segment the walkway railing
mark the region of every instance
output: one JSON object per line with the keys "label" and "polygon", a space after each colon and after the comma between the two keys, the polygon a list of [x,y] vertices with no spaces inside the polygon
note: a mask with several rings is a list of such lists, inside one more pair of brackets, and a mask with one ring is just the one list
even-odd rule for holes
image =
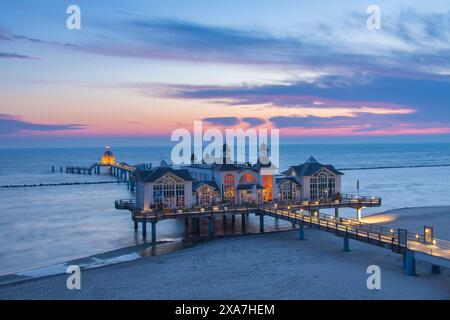
{"label": "walkway railing", "polygon": [[317,208],[346,207],[376,207],[381,206],[382,201],[381,198],[373,196],[372,197],[366,196],[360,196],[349,194],[340,194],[340,196],[335,198],[331,198],[317,199],[301,201],[279,202],[279,207],[292,208],[300,208],[311,209],[317,207]]}
{"label": "walkway railing", "polygon": [[[337,233],[337,235],[380,246],[391,249],[395,252],[402,253],[407,249],[446,259],[450,259],[450,242],[442,240],[435,239],[432,244],[427,243],[423,234],[418,234],[399,229],[373,224],[361,222],[341,217],[337,218],[333,215],[314,212],[314,210],[306,210],[302,207],[289,207],[279,208],[275,207],[275,202],[269,205],[265,204],[256,206],[243,205],[239,206],[232,206],[224,204],[198,208],[184,209],[170,209],[147,211],[138,210],[134,199],[127,200],[118,200],[114,203],[117,209],[133,211],[134,218],[142,219],[161,218],[174,218],[192,215],[209,215],[227,213],[237,213],[241,214],[255,212],[269,215],[329,232]],[[404,240],[399,241],[399,235],[403,232]]]}
{"label": "walkway railing", "polygon": [[136,201],[133,199],[128,199],[126,200],[116,200],[115,203],[115,208],[119,210],[127,210],[132,211],[136,209],[137,208]]}
{"label": "walkway railing", "polygon": [[432,256],[441,257],[441,258],[450,259],[450,242],[448,241],[443,240],[435,239],[432,244],[426,244],[416,241],[408,241],[408,249],[428,254]]}
{"label": "walkway railing", "polygon": [[262,210],[270,213],[281,218],[288,218],[304,224],[331,232],[335,232],[339,235],[344,235],[350,238],[361,241],[379,245],[380,246],[387,246],[397,252],[402,252],[406,249],[428,254],[434,256],[450,259],[450,242],[442,240],[435,239],[432,244],[426,243],[423,235],[409,232],[406,232],[406,246],[400,243],[398,237],[399,229],[390,228],[383,226],[361,222],[357,222],[353,220],[344,218],[336,218],[332,215],[322,214],[301,213],[296,210],[277,209],[265,206]]}

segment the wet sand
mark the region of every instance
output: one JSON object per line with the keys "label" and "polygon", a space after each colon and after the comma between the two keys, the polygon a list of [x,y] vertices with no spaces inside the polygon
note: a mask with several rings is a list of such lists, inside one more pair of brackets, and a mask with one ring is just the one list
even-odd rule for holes
{"label": "wet sand", "polygon": [[[429,264],[417,262],[417,277],[404,275],[402,268],[402,256],[381,248],[350,240],[351,252],[342,252],[342,238],[317,230],[306,229],[306,241],[298,240],[297,231],[222,238],[206,242],[175,252],[82,271],[81,290],[67,290],[66,285],[67,275],[53,276],[20,283],[0,286],[0,299],[450,299],[450,270],[445,270],[440,274],[431,274]],[[413,231],[421,231],[424,224],[434,226],[437,238],[449,240],[450,207],[397,209],[365,219],[378,221],[394,227],[401,226]],[[366,285],[367,275],[366,270],[369,265],[378,265],[381,269],[381,290],[369,290]]]}

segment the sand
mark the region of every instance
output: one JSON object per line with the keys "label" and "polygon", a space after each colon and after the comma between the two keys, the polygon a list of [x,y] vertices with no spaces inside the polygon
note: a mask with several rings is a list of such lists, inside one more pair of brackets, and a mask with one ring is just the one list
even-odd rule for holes
{"label": "sand", "polygon": [[[81,290],[67,290],[66,285],[67,275],[59,275],[0,287],[0,299],[450,299],[450,270],[445,270],[440,274],[431,274],[429,264],[417,262],[417,276],[413,277],[404,274],[402,268],[402,257],[388,250],[350,240],[351,252],[342,252],[342,239],[323,231],[306,229],[306,241],[299,241],[296,231],[224,238],[202,243],[193,247],[164,255],[149,257],[95,269],[82,271]],[[386,223],[393,226],[400,225],[409,229],[422,228],[424,223],[434,225],[438,236],[447,240],[450,221],[450,207],[412,208],[394,210],[371,218],[380,220],[395,216],[396,220]],[[381,290],[369,290],[366,285],[367,275],[366,270],[369,265],[378,265],[381,269]]]}

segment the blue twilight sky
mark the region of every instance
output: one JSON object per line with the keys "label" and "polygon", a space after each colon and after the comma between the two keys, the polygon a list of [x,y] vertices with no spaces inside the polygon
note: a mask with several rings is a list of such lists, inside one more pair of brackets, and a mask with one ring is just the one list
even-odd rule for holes
{"label": "blue twilight sky", "polygon": [[[279,128],[284,140],[298,142],[417,142],[450,141],[450,1],[333,1],[265,0],[215,1],[193,0],[148,1],[90,0],[81,1],[20,0],[0,2],[0,147],[93,145],[108,143],[124,145],[165,144],[175,128],[192,128],[193,120],[203,120],[206,127]],[[74,4],[81,8],[81,30],[66,29],[67,7]],[[377,5],[381,10],[381,30],[369,30],[366,25],[368,5]]]}

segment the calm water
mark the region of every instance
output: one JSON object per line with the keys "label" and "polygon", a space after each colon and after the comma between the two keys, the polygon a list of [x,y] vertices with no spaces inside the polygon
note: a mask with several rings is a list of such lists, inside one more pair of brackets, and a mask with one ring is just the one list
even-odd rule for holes
{"label": "calm water", "polygon": [[[125,185],[107,184],[29,188],[0,189],[0,274],[45,265],[94,254],[142,242],[140,232],[135,234],[129,214],[114,209],[114,200],[133,197]],[[355,170],[346,171],[343,180],[343,192],[356,193],[356,179],[360,180],[361,194],[382,196],[384,207],[369,210],[365,213],[376,212],[401,207],[437,205],[450,205],[450,167]],[[280,156],[282,169],[286,169],[289,165],[302,163],[312,154],[321,162],[333,164],[338,168],[359,168],[432,165],[450,165],[450,144],[396,144],[392,145],[326,145],[302,146],[286,145],[281,147]],[[103,148],[80,148],[76,149],[50,149],[0,150],[0,185],[104,181],[114,179],[107,176],[69,175],[58,172],[59,166],[76,165],[89,165],[97,161],[103,152]],[[133,164],[146,162],[156,165],[163,159],[169,160],[170,147],[147,147],[143,148],[112,148],[118,160]],[[178,240],[185,236],[183,222],[163,221],[158,224],[158,240]],[[218,233],[240,233],[239,229],[232,230],[229,222],[224,226],[217,222]],[[291,227],[282,221],[278,225],[268,220],[266,224],[267,229],[283,229]],[[247,225],[248,232],[257,231],[259,226],[255,219]],[[56,165],[57,173],[51,173],[51,165]],[[344,215],[354,215],[353,211],[347,210]]]}

